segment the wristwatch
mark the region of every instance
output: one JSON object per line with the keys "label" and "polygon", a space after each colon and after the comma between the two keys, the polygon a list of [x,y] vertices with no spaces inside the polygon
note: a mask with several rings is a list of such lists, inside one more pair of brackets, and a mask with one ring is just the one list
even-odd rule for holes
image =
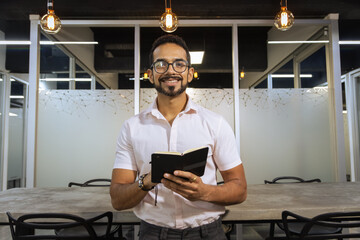
{"label": "wristwatch", "polygon": [[143,181],[144,179],[148,174],[144,174],[140,176],[138,181],[138,185],[141,190],[145,191],[149,191],[153,189],[155,187],[149,188],[151,189],[146,189]]}

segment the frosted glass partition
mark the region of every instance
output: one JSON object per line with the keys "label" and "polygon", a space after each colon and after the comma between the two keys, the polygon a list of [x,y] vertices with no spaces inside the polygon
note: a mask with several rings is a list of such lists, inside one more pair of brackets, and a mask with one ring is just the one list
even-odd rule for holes
{"label": "frosted glass partition", "polygon": [[[234,130],[234,118],[233,93],[233,89],[198,89],[188,88],[186,91],[193,101],[204,107],[222,115],[229,123]],[[140,110],[146,109],[155,99],[157,95],[155,89],[142,89],[141,92]]]}
{"label": "frosted glass partition", "polygon": [[[306,89],[240,90],[241,154],[245,166],[247,179],[250,184],[257,183],[263,183],[263,180],[282,175],[294,175],[306,178],[318,177],[325,181],[334,181],[334,172],[330,154],[330,141],[328,113],[328,98],[327,89],[318,89]],[[36,172],[36,186],[66,186],[69,181],[83,181],[93,178],[105,177],[110,178],[115,152],[115,144],[117,136],[123,121],[133,115],[133,90],[75,91],[41,91],[39,97],[39,117]],[[232,89],[187,89],[188,94],[199,104],[221,114],[234,127],[234,120],[233,93]],[[156,94],[154,89],[141,89],[140,110],[146,109],[155,98]]]}
{"label": "frosted glass partition", "polygon": [[292,175],[308,179],[311,178],[319,178],[323,181],[335,181],[334,168],[332,161],[330,147],[330,134],[328,106],[328,93],[327,88],[317,88],[313,89],[282,89],[240,90],[241,156],[245,166],[247,179],[251,183],[263,183],[264,179],[270,180],[278,176],[287,176]]}
{"label": "frosted glass partition", "polygon": [[21,181],[23,177],[23,165],[24,143],[24,112],[23,108],[10,108],[9,129],[9,134],[8,157],[8,188],[19,187],[21,186]]}
{"label": "frosted glass partition", "polygon": [[94,178],[111,178],[111,173],[114,160],[116,139],[123,121],[133,115],[133,91],[121,90],[112,91],[110,90],[49,90],[45,91],[40,91],[39,98],[38,128],[37,145],[36,174],[36,187],[55,186],[67,186],[69,181],[82,182]]}

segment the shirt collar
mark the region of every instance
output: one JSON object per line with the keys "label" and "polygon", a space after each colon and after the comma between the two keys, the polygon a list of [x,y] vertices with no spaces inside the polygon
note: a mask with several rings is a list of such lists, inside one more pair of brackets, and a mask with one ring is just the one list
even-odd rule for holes
{"label": "shirt collar", "polygon": [[191,98],[187,95],[188,99],[188,101],[186,106],[183,112],[186,113],[196,113],[198,110],[198,105],[193,102]]}
{"label": "shirt collar", "polygon": [[[196,113],[198,110],[198,105],[194,103],[188,95],[187,96],[188,100],[185,108],[182,112],[186,114]],[[145,110],[145,114],[151,113],[154,116],[161,119],[162,115],[159,111],[157,105],[157,97],[150,106]]]}

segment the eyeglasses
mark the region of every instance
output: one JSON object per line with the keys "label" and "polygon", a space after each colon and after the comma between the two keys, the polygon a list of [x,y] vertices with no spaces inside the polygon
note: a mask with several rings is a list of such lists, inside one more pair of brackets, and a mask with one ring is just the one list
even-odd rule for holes
{"label": "eyeglasses", "polygon": [[176,60],[172,63],[170,63],[164,60],[159,60],[155,62],[151,65],[151,68],[154,68],[155,71],[160,74],[164,73],[168,71],[169,65],[173,65],[172,66],[175,72],[179,73],[183,73],[187,68],[188,66],[188,62],[184,60],[178,59],[180,60]]}

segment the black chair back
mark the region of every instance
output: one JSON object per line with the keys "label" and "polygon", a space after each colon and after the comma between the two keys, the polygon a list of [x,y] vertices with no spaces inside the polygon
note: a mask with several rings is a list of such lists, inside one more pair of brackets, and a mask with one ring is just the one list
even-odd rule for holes
{"label": "black chair back", "polygon": [[[25,214],[16,219],[7,211],[8,220],[9,218],[10,229],[13,240],[23,240],[27,239],[31,240],[40,239],[89,239],[94,240],[98,237],[92,225],[95,222],[103,218],[107,218],[107,226],[106,235],[109,235],[113,216],[111,212],[107,212],[90,219],[85,219],[75,215],[60,213],[47,213]],[[81,228],[81,234],[77,233],[73,235],[61,235],[57,234],[57,230],[69,229],[73,228]],[[40,233],[41,230],[48,230],[45,232]],[[108,239],[105,235],[106,240]]]}
{"label": "black chair back", "polygon": [[[305,239],[303,240],[331,239],[360,238],[360,212],[341,212],[327,213],[316,216],[310,219],[296,214],[292,212],[288,211],[283,211],[282,215],[282,219],[287,239]],[[289,222],[295,219],[305,223],[301,230],[300,235],[296,236],[289,231]],[[315,228],[320,226],[323,229],[329,229],[328,233],[324,231],[321,234],[311,231]],[[336,229],[334,228],[342,229],[342,231],[337,232],[333,233],[332,229]],[[354,228],[358,228],[358,229],[354,231]]]}
{"label": "black chair back", "polygon": [[[92,179],[87,181],[83,183],[70,182],[68,185],[68,187],[76,186],[85,187],[106,187],[110,186],[111,180],[112,179],[105,179],[99,178],[101,179]],[[100,183],[102,184],[99,184]]]}
{"label": "black chair back", "polygon": [[[298,183],[304,183],[321,182],[321,180],[317,178],[308,180],[305,180],[299,177],[293,176],[279,176],[281,177],[277,177],[270,181],[266,180],[264,180],[265,185],[266,184],[279,184]],[[282,237],[275,237],[275,222],[271,222],[270,225],[269,236],[265,239],[270,240],[282,239]],[[288,228],[290,232],[295,233],[296,233],[302,228],[303,224],[302,222],[294,222],[289,224],[292,226]],[[284,228],[282,223],[280,222],[276,222],[276,224],[280,229],[284,231]],[[317,229],[320,231],[321,233],[321,229]]]}
{"label": "black chair back", "polygon": [[[317,182],[321,182],[321,180],[317,178],[315,179],[305,180],[301,178],[293,176],[280,176],[282,177],[277,177],[270,181],[266,180],[264,180],[265,185],[266,184],[272,184],[295,183],[306,183]],[[288,181],[289,180],[291,181]]]}

